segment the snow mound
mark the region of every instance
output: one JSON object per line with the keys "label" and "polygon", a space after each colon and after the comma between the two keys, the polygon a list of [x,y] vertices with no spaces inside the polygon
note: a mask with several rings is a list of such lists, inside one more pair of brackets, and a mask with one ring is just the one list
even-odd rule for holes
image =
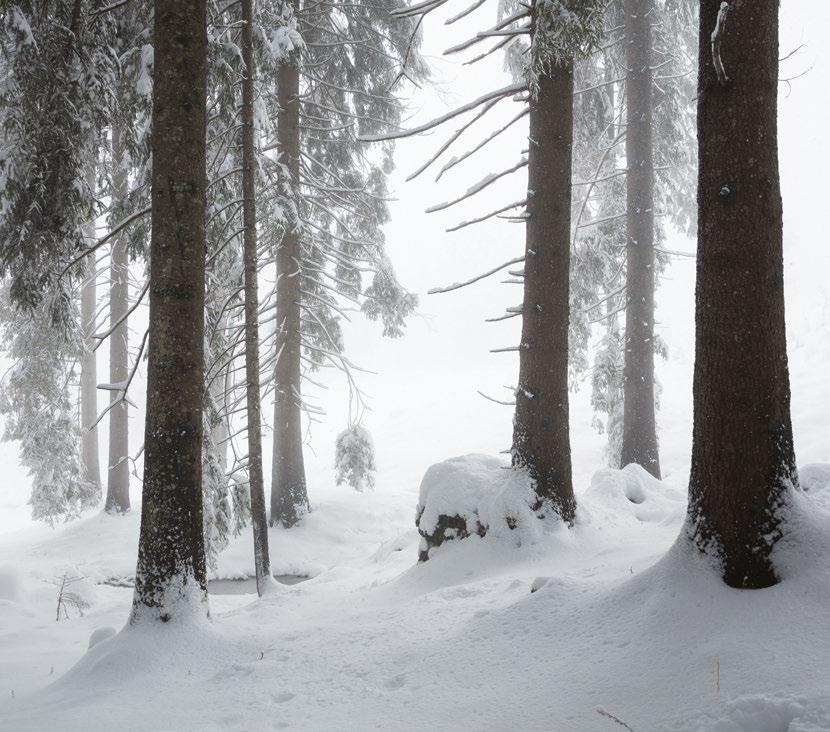
{"label": "snow mound", "polygon": [[635,464],[630,464],[622,469],[605,469],[597,471],[593,476],[589,487],[582,497],[582,503],[591,508],[603,508],[618,514],[631,516],[642,523],[667,524],[675,523],[685,512],[686,504],[686,493],[655,478],[640,466]]}
{"label": "snow mound", "polygon": [[726,703],[722,713],[700,715],[694,720],[680,727],[681,732],[826,732],[830,727],[830,709],[826,702],[801,697],[749,695],[736,698]]}
{"label": "snow mound", "polygon": [[2,565],[0,568],[0,601],[4,601],[16,603],[23,603],[26,596],[22,576],[18,569],[11,565]]}
{"label": "snow mound", "polygon": [[117,630],[110,626],[98,628],[90,635],[88,646],[89,650],[99,643],[107,639],[116,635]]}
{"label": "snow mound", "polygon": [[799,468],[799,479],[802,489],[811,493],[815,493],[830,488],[830,464],[820,463],[812,463]]}
{"label": "snow mound", "polygon": [[471,536],[507,538],[518,544],[535,541],[542,523],[531,508],[536,499],[531,481],[524,471],[514,469],[503,460],[489,455],[471,454],[449,459],[431,466],[422,479],[416,513],[416,522],[421,538],[419,557],[422,562],[428,559],[431,551],[446,541],[463,539]]}

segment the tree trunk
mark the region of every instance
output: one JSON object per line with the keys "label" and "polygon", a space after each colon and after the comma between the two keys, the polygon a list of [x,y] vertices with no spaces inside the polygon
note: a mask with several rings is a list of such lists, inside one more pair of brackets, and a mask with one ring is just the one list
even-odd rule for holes
{"label": "tree trunk", "polygon": [[207,615],[206,557],[203,537],[202,470],[205,231],[206,162],[205,158],[207,37],[205,0],[156,0],[154,23],[154,67],[152,161],[152,229],[150,263],[150,323],[143,498],[132,622],[158,620]]}
{"label": "tree trunk", "polygon": [[[300,264],[302,257],[299,219],[289,212],[285,231],[276,253],[277,275],[277,332],[276,345],[278,356],[275,372],[275,396],[271,502],[271,524],[279,523],[286,527],[294,526],[309,509],[302,446],[301,401],[301,370],[300,307],[301,289]],[[294,205],[298,205],[300,142],[299,68],[294,57],[280,65],[278,76],[278,141],[279,161],[289,172],[290,179],[286,191]],[[299,12],[299,0],[292,0],[295,12]]]}
{"label": "tree trunk", "polygon": [[262,595],[266,582],[270,577],[267,516],[265,502],[262,458],[260,373],[258,313],[259,304],[257,274],[257,241],[255,195],[255,181],[256,169],[254,115],[254,92],[253,17],[252,0],[242,0],[242,52],[245,74],[242,83],[242,155],[244,279],[245,297],[245,348],[248,458],[256,583],[258,594]]}
{"label": "tree trunk", "polygon": [[572,149],[573,145],[573,65],[552,65],[549,74],[540,75],[537,97],[530,100],[529,162],[523,321],[512,455],[513,466],[527,470],[534,484],[540,510],[552,510],[569,524],[573,523],[576,505],[573,492],[569,428],[568,356]]}
{"label": "tree trunk", "polygon": [[652,97],[651,44],[652,0],[625,0],[627,127],[626,132],[627,180],[627,276],[624,387],[624,410],[621,467],[635,462],[657,478],[661,476],[656,429],[654,389],[654,300],[655,280],[654,257],[654,176],[652,140]]}
{"label": "tree trunk", "polygon": [[698,115],[699,151],[699,215],[696,304],[696,356],[694,378],[694,424],[688,531],[700,549],[718,553],[724,582],[735,588],[764,588],[779,581],[771,557],[773,547],[783,534],[785,509],[798,482],[790,416],[790,394],[785,333],[781,203],[777,146],[778,2],[731,4],[720,53],[728,80],[717,81],[710,42],[721,5],[720,0],[703,0],[701,7]]}
{"label": "tree trunk", "polygon": [[[118,235],[112,242],[110,273],[110,327],[112,331],[109,338],[110,380],[112,384],[123,383],[128,379],[129,365],[129,334],[126,316],[129,306],[129,262],[126,238]],[[129,451],[128,402],[122,400],[109,411],[108,481],[105,508],[110,513],[126,513],[130,508],[129,481]],[[115,123],[112,127],[113,195],[115,204],[122,204],[127,198],[127,172],[124,165],[124,150],[121,139],[121,130]],[[111,391],[111,401],[119,397],[117,391]]]}
{"label": "tree trunk", "polygon": [[[87,257],[84,272],[84,281],[81,294],[81,330],[84,351],[81,360],[81,427],[83,436],[82,455],[85,479],[100,491],[101,487],[98,432],[96,423],[98,411],[97,402],[97,361],[94,336],[96,331],[97,289],[96,258],[94,254]],[[89,246],[95,240],[95,223],[91,220],[85,233]],[[95,191],[95,167],[91,165],[87,175],[91,190]]]}

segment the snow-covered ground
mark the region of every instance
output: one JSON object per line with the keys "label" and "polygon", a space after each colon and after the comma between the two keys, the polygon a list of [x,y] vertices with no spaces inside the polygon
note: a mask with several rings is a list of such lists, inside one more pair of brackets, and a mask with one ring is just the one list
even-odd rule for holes
{"label": "snow-covered ground", "polygon": [[[377,342],[377,329],[356,324],[347,331],[350,357],[381,374],[366,383],[373,409],[364,420],[374,435],[379,468],[376,491],[360,495],[333,485],[333,437],[346,425],[342,384],[322,396],[331,418],[315,430],[307,458],[314,512],[296,529],[270,531],[274,573],[312,577],[258,600],[253,595],[212,595],[210,623],[124,632],[87,650],[92,632],[124,627],[133,593],[116,585],[134,572],[139,510],[120,518],[97,513],[56,529],[30,524],[25,503],[29,485],[16,462],[14,445],[0,447],[0,731],[37,730],[507,729],[599,732],[629,729],[638,732],[827,732],[830,727],[830,492],[819,468],[805,470],[811,490],[798,498],[793,536],[778,549],[785,580],[774,588],[749,593],[728,589],[675,540],[681,531],[691,442],[691,380],[693,356],[693,260],[680,259],[666,273],[658,295],[660,328],[671,354],[658,368],[663,390],[659,419],[664,482],[658,483],[635,471],[603,471],[603,437],[592,430],[587,384],[572,397],[572,436],[579,519],[572,532],[559,527],[518,546],[510,536],[488,535],[440,548],[426,564],[416,565],[419,538],[414,523],[420,480],[431,463],[473,452],[495,456],[510,443],[510,412],[477,396],[477,388],[494,394],[515,381],[516,363],[511,355],[489,356],[486,349],[515,343],[516,320],[488,327],[481,320],[516,302],[516,291],[489,281],[452,296],[423,298],[420,314],[401,341]],[[781,110],[788,314],[794,426],[799,464],[830,464],[830,301],[824,173],[830,166],[826,127],[830,58],[823,39],[830,7],[813,2],[784,5],[782,56],[803,41],[805,49],[785,63],[787,76],[814,69],[783,92]],[[420,211],[445,193],[427,181],[400,188],[387,236],[401,279],[416,291],[465,278],[513,256],[521,241],[520,228],[503,222],[460,239],[442,233],[451,219],[424,217]],[[216,577],[237,578],[252,572],[251,539],[246,533],[221,554]],[[71,587],[90,607],[56,622],[56,582],[64,575],[85,577]],[[463,77],[455,67],[440,67],[447,87],[465,98],[493,80]],[[423,144],[400,148],[401,176],[415,168],[424,156]],[[440,96],[423,100],[422,117],[453,102]],[[140,443],[141,410],[133,419],[134,448]],[[501,163],[486,159],[468,180]],[[492,194],[512,201],[511,182]],[[689,251],[694,244],[676,240],[671,248]],[[430,53],[448,45],[439,37]]]}
{"label": "snow-covered ground", "polygon": [[[41,529],[3,537],[0,576],[0,686],[7,698],[0,708],[0,730],[79,730],[453,729],[618,730],[609,713],[636,730],[803,732],[830,729],[830,578],[826,570],[830,547],[830,481],[818,484],[797,502],[796,532],[778,551],[785,581],[768,591],[742,592],[726,588],[699,556],[674,543],[686,508],[683,480],[659,483],[632,466],[625,471],[601,470],[580,494],[580,515],[575,529],[556,528],[521,546],[504,536],[476,537],[435,550],[426,564],[415,565],[418,539],[410,512],[414,490],[393,495],[324,497],[302,528],[271,532],[275,571],[314,574],[312,579],[265,596],[211,596],[211,622],[131,629],[86,651],[93,631],[125,624],[132,590],[92,583],[131,572],[138,514],[119,519],[99,514],[49,536]],[[84,616],[54,621],[56,588],[48,582],[63,571],[88,577],[77,590],[92,605]],[[249,568],[250,544],[245,539],[222,556],[220,574],[234,575]]]}

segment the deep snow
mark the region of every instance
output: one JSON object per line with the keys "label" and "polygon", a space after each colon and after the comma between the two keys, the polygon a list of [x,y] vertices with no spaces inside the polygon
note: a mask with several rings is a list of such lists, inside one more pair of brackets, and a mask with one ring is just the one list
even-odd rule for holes
{"label": "deep snow", "polygon": [[[575,529],[553,529],[520,546],[504,534],[446,544],[424,564],[415,564],[417,536],[412,528],[344,554],[321,527],[303,526],[308,544],[288,542],[284,531],[273,531],[275,557],[287,555],[287,566],[320,570],[314,579],[289,587],[281,586],[260,601],[251,596],[211,598],[212,620],[187,622],[159,628],[129,628],[86,649],[93,631],[123,624],[131,596],[130,589],[91,585],[92,610],[82,618],[53,621],[54,588],[33,580],[32,567],[87,554],[84,538],[94,532],[103,553],[83,570],[108,572],[131,555],[103,530],[120,519],[100,515],[85,521],[87,531],[67,531],[58,553],[50,554],[44,545],[29,546],[13,559],[22,569],[0,571],[2,646],[0,684],[16,693],[0,707],[0,730],[172,729],[203,730],[326,729],[453,729],[614,730],[616,723],[598,709],[617,717],[635,730],[802,732],[830,729],[830,578],[826,570],[830,547],[830,483],[816,484],[795,503],[793,535],[777,551],[785,579],[773,589],[753,592],[727,589],[701,556],[676,539],[684,510],[684,485],[657,482],[633,465],[624,471],[602,470],[582,494]],[[372,525],[368,503],[341,516],[345,536],[359,536]],[[77,661],[75,667],[53,684],[30,694]],[[338,506],[321,503],[318,516]]]}
{"label": "deep snow", "polygon": [[[700,558],[674,543],[681,530],[690,448],[693,260],[674,261],[658,291],[660,332],[669,344],[670,360],[657,366],[664,389],[659,419],[664,480],[661,485],[635,471],[601,471],[603,438],[592,432],[586,385],[574,397],[572,409],[574,464],[579,516],[574,530],[555,529],[519,546],[508,533],[443,546],[426,564],[416,564],[419,537],[413,524],[419,484],[428,466],[453,455],[496,454],[510,443],[509,411],[481,400],[476,389],[494,393],[516,380],[512,356],[487,356],[487,349],[516,342],[516,320],[486,326],[479,321],[517,303],[515,291],[491,281],[451,296],[423,298],[420,316],[402,341],[378,342],[375,328],[348,327],[350,356],[382,374],[366,384],[374,411],[366,418],[377,447],[377,490],[359,495],[333,485],[332,445],[345,420],[342,389],[323,399],[332,416],[315,433],[315,453],[307,454],[314,510],[297,529],[270,532],[274,573],[310,575],[311,579],[257,600],[251,596],[211,596],[211,622],[106,635],[125,626],[132,595],[130,588],[111,586],[134,572],[139,510],[121,518],[97,514],[55,530],[27,524],[27,482],[16,465],[15,446],[0,444],[0,731],[53,730],[483,729],[531,729],[584,732],[623,731],[614,716],[637,732],[827,732],[830,728],[830,491],[823,478],[829,473],[830,251],[825,247],[826,87],[830,80],[830,52],[824,39],[830,7],[812,2],[783,5],[782,56],[803,42],[807,49],[788,59],[782,73],[793,77],[811,65],[812,72],[782,90],[781,129],[789,345],[796,447],[807,492],[797,500],[793,539],[779,546],[785,581],[768,591],[744,592],[724,588]],[[514,256],[522,241],[516,226],[501,221],[460,238],[444,236],[443,227],[515,197],[515,180],[494,188],[493,197],[452,216],[424,217],[419,211],[448,192],[425,180],[400,189],[387,234],[401,280],[419,292],[446,282],[460,281]],[[75,587],[91,605],[83,616],[55,622],[56,581],[64,573],[85,578]],[[451,104],[485,89],[501,66],[496,61],[483,76],[470,79],[454,67],[441,67]],[[251,539],[246,533],[221,556],[217,575],[237,578],[252,572]],[[435,138],[399,148],[400,178],[419,164]],[[440,53],[453,39],[435,23],[429,53]],[[447,107],[438,94],[422,101],[421,119]],[[501,163],[486,156],[468,171],[473,181]],[[137,452],[141,431],[138,411],[132,427]],[[670,248],[689,252],[694,245],[678,241]]]}

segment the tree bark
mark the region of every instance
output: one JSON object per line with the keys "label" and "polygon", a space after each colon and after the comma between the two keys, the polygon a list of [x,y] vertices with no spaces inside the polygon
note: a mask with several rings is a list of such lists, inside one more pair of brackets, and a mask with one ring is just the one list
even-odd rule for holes
{"label": "tree bark", "polygon": [[[97,357],[94,349],[95,343],[97,300],[97,289],[96,258],[94,254],[87,257],[83,273],[84,280],[81,293],[81,331],[83,343],[83,354],[81,360],[81,409],[82,455],[85,479],[101,490],[98,431],[96,423],[98,411],[97,402]],[[91,165],[87,175],[90,190],[95,191],[95,167]],[[95,238],[95,223],[91,220],[85,234],[90,244]]]}
{"label": "tree bark", "polygon": [[150,324],[143,498],[132,622],[168,620],[208,614],[205,547],[203,537],[202,470],[205,230],[206,163],[205,158],[207,37],[205,0],[156,0],[154,20],[154,69],[152,159],[152,229],[150,263]]}
{"label": "tree bark", "polygon": [[[127,320],[117,324],[125,317],[129,307],[129,262],[126,237],[118,236],[113,239],[111,250],[110,279],[110,326],[112,330],[109,340],[110,383],[114,384],[126,382],[129,372],[129,332]],[[123,398],[109,412],[108,478],[105,508],[108,513],[124,513],[130,510],[129,479],[129,405]],[[127,198],[127,172],[124,165],[124,150],[119,126],[113,123],[112,130],[113,195],[115,204],[122,204]],[[111,391],[111,401],[118,401],[118,392]]]}
{"label": "tree bark", "polygon": [[[271,524],[280,523],[286,528],[295,525],[309,509],[302,446],[301,400],[301,356],[300,319],[301,280],[299,272],[302,257],[299,219],[289,211],[284,234],[276,252],[277,278],[277,332],[276,345],[278,356],[275,372],[275,396],[271,502]],[[287,196],[294,206],[298,206],[298,190],[300,178],[300,139],[299,66],[293,56],[280,66],[278,73],[278,143],[279,161],[289,172]],[[291,0],[295,11],[299,12],[299,0]]]}
{"label": "tree bark", "polygon": [[790,413],[790,393],[785,331],[781,203],[777,143],[778,41],[778,2],[731,4],[720,53],[728,80],[717,80],[710,43],[721,4],[720,0],[704,0],[701,4],[698,115],[699,151],[699,216],[696,301],[696,356],[694,378],[694,422],[688,532],[699,548],[718,555],[724,582],[735,588],[763,588],[778,582],[771,551],[785,530],[785,511],[797,482]]}
{"label": "tree bark", "polygon": [[569,524],[573,523],[576,505],[573,491],[569,428],[568,356],[572,154],[573,142],[573,64],[565,66],[553,65],[549,73],[540,75],[538,93],[530,102],[529,162],[523,321],[512,455],[513,466],[526,469],[534,485],[540,511],[551,510]]}
{"label": "tree bark", "polygon": [[245,352],[248,454],[248,471],[250,484],[255,570],[258,595],[262,595],[266,583],[270,578],[270,562],[268,544],[268,530],[262,461],[261,413],[258,311],[259,305],[257,271],[257,223],[255,197],[256,161],[254,119],[254,91],[253,17],[252,0],[242,0],[242,54],[245,72],[242,82],[242,124],[243,248],[245,303]]}
{"label": "tree bark", "polygon": [[627,182],[627,209],[626,223],[627,245],[626,339],[624,378],[624,407],[621,467],[635,462],[657,478],[661,477],[656,429],[654,383],[654,302],[655,280],[654,255],[654,175],[652,136],[653,96],[651,60],[653,0],[625,0],[627,127],[626,132]]}

